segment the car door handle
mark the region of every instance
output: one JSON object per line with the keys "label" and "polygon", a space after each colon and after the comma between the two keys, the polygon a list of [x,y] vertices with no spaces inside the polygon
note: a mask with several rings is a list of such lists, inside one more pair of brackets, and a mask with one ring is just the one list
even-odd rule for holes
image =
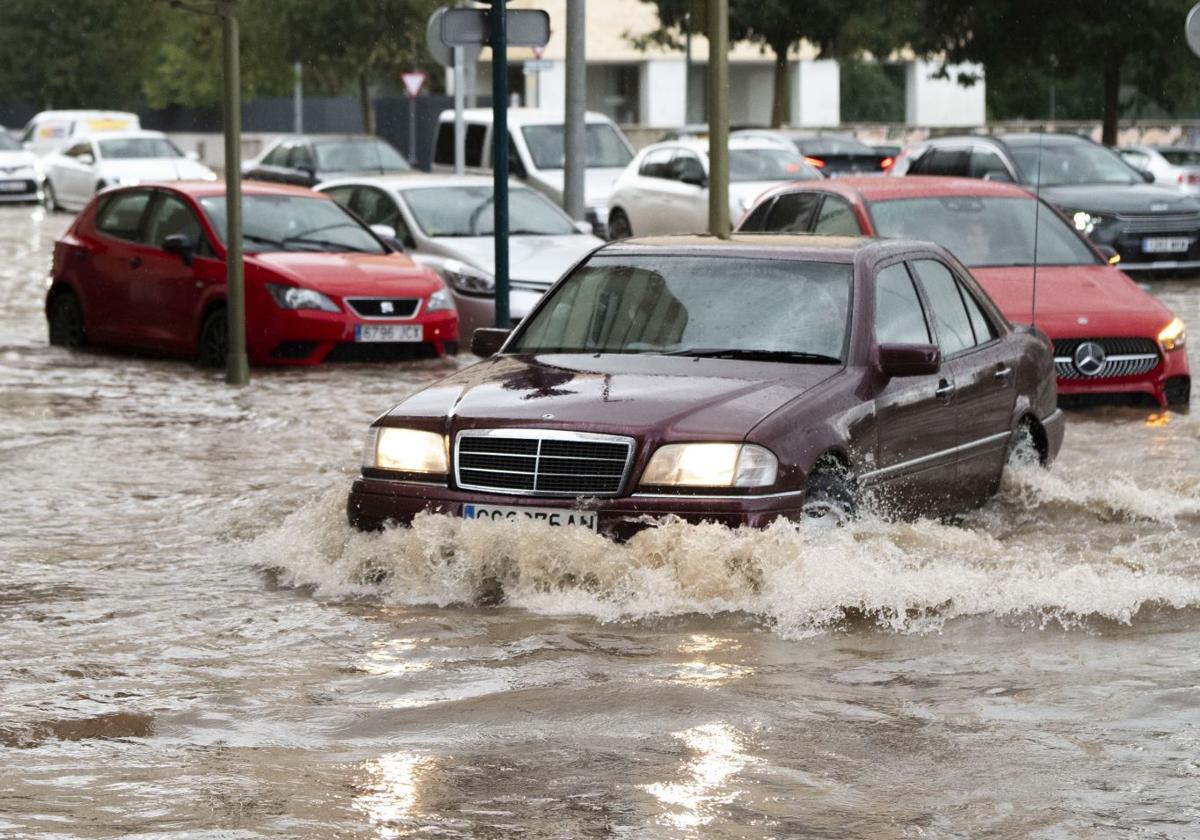
{"label": "car door handle", "polygon": [[939,387],[935,391],[935,396],[939,399],[947,399],[952,396],[955,390],[955,386],[944,380],[939,383]]}
{"label": "car door handle", "polygon": [[1012,372],[1012,368],[1008,366],[1000,366],[994,374],[994,378],[999,381],[1004,382],[1009,378]]}
{"label": "car door handle", "polygon": [[129,264],[131,268],[137,268],[142,265],[142,261],[140,257],[135,256],[130,259]]}

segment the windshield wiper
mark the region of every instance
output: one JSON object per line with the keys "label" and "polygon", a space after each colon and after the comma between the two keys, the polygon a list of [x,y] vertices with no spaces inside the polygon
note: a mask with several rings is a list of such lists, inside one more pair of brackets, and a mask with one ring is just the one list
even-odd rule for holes
{"label": "windshield wiper", "polygon": [[284,243],[281,241],[267,237],[257,235],[243,232],[242,237],[246,240],[263,244],[272,245],[283,249]]}
{"label": "windshield wiper", "polygon": [[699,358],[716,358],[765,361],[777,361],[822,364],[842,364],[841,359],[829,355],[797,351],[757,349],[719,348],[688,348],[686,349],[666,352],[661,355],[681,356]]}
{"label": "windshield wiper", "polygon": [[368,253],[367,249],[351,246],[344,243],[326,239],[306,237],[289,237],[285,242],[290,244],[292,243],[311,244],[336,249],[336,251]]}

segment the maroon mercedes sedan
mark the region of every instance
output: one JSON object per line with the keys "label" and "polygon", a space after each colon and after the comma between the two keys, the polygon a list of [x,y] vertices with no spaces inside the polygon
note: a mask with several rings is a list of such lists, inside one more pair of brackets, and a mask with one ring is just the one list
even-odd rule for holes
{"label": "maroon mercedes sedan", "polygon": [[1040,331],[1010,325],[962,265],[943,249],[926,243],[849,237],[739,234],[728,240],[689,236],[629,240],[606,245],[565,276],[512,333],[478,329],[471,349],[487,359],[411,396],[376,421],[367,436],[362,473],[348,496],[348,519],[361,530],[408,523],[423,509],[477,520],[528,517],[555,525],[588,527],[621,538],[644,526],[646,515],[752,526],[852,510],[865,497],[888,512],[931,516],[980,503],[996,491],[1009,454],[1023,443],[1047,465],[1060,448],[1065,424],[1056,404],[1052,349]]}

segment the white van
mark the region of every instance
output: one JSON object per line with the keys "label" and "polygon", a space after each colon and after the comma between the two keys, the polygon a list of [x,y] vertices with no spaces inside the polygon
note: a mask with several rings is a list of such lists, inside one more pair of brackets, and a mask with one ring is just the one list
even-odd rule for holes
{"label": "white van", "polygon": [[109,132],[137,130],[141,129],[139,117],[134,113],[114,111],[61,110],[40,112],[29,121],[20,138],[24,147],[40,156],[59,149],[75,138],[85,135]]}
{"label": "white van", "polygon": [[[530,108],[509,108],[508,113],[510,174],[561,205],[564,179],[564,115],[562,111]],[[612,120],[600,113],[586,112],[587,168],[585,178],[585,197],[586,217],[596,235],[605,238],[607,225],[607,203],[614,184],[634,154],[631,144]],[[493,112],[489,107],[464,110],[465,138],[464,164],[467,172],[484,174],[492,172],[492,130]],[[448,109],[440,114],[432,159],[434,171],[452,172],[454,167],[454,112]]]}

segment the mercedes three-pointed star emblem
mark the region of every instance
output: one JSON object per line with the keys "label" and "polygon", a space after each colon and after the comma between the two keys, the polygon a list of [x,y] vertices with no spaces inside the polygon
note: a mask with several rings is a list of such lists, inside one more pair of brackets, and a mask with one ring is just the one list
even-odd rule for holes
{"label": "mercedes three-pointed star emblem", "polygon": [[1079,345],[1073,356],[1074,366],[1082,376],[1092,377],[1098,375],[1106,366],[1107,355],[1103,346],[1097,342],[1087,341]]}

